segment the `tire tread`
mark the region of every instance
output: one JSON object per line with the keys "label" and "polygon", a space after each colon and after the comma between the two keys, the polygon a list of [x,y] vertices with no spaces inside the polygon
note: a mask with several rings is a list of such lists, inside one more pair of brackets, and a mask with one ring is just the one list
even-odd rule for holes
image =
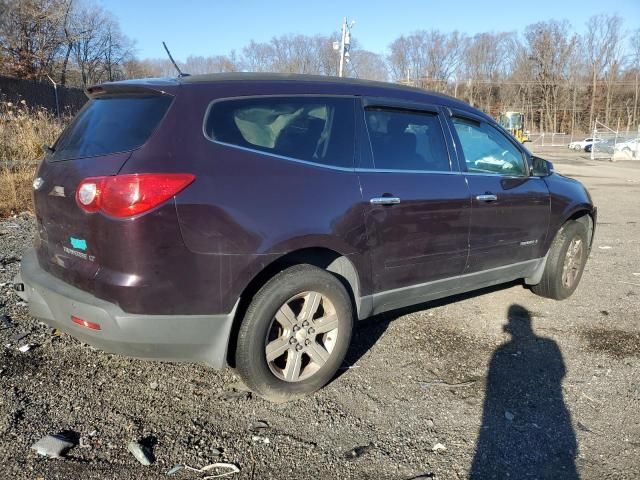
{"label": "tire tread", "polygon": [[563,300],[571,295],[579,283],[586,260],[586,253],[582,268],[575,285],[570,289],[565,288],[562,284],[561,279],[564,255],[568,246],[568,242],[576,235],[582,236],[585,243],[585,248],[588,248],[587,233],[584,224],[576,221],[567,221],[561,228],[556,235],[549,250],[545,268],[540,283],[530,286],[531,290],[536,294],[542,297],[558,300]]}
{"label": "tire tread", "polygon": [[264,339],[256,338],[255,331],[259,329],[264,321],[264,311],[272,300],[282,295],[283,291],[291,290],[302,282],[310,282],[324,289],[332,290],[337,298],[331,299],[337,309],[342,309],[348,319],[341,327],[345,329],[347,348],[350,341],[353,319],[351,300],[345,288],[339,280],[326,270],[307,264],[297,264],[278,273],[265,283],[255,295],[247,309],[239,330],[235,361],[237,372],[249,388],[267,400],[280,403],[296,399],[319,389],[332,379],[347,351],[338,352],[340,357],[337,365],[298,383],[287,384],[277,378],[269,371],[270,378],[265,373],[260,343]]}

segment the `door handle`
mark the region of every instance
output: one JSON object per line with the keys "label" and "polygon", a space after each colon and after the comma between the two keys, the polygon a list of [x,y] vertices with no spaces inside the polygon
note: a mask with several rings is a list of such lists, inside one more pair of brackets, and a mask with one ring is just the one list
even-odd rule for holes
{"label": "door handle", "polygon": [[398,204],[401,202],[400,198],[396,197],[375,197],[370,199],[370,203],[373,205],[393,205]]}
{"label": "door handle", "polygon": [[476,198],[479,201],[486,202],[490,202],[497,201],[498,199],[497,195],[491,194],[485,194],[481,195],[477,195]]}

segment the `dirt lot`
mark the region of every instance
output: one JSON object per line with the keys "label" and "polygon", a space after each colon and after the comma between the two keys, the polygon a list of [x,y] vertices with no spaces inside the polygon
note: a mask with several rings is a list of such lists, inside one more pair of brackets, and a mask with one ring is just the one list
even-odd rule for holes
{"label": "dirt lot", "polygon": [[[480,478],[544,478],[640,478],[640,162],[596,162],[562,148],[543,152],[561,172],[586,182],[600,210],[595,246],[578,292],[564,303],[541,299],[519,285],[506,286],[379,317],[360,324],[344,370],[329,386],[310,398],[279,406],[240,394],[228,395],[237,380],[231,371],[214,371],[195,365],[151,363],[105,354],[64,335],[56,337],[30,317],[8,285],[18,268],[18,258],[30,242],[34,227],[29,216],[0,222],[0,313],[12,317],[13,326],[0,325],[0,477],[10,479],[97,478],[140,479],[164,477],[168,469],[179,462],[199,467],[218,461],[235,462],[242,471],[233,478],[358,478],[363,479],[468,478],[472,467]],[[72,431],[83,439],[63,460],[37,457],[29,446],[47,433]],[[126,449],[127,441],[141,439],[153,447],[157,463],[143,468]],[[249,431],[249,423],[262,420],[271,427],[257,433]],[[28,342],[39,345],[24,354],[15,348]],[[171,478],[200,478],[183,470]],[[359,446],[357,459],[344,455]],[[30,335],[17,342],[14,337],[22,331]]]}

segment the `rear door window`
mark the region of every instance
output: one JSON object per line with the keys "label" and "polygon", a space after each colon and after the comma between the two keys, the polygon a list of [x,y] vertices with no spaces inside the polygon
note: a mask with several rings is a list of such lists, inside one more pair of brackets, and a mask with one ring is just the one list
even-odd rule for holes
{"label": "rear door window", "polygon": [[280,156],[317,163],[322,165],[352,168],[354,152],[354,100],[349,97],[257,97],[216,101],[212,104],[205,122],[205,133],[212,140]]}
{"label": "rear door window", "polygon": [[368,130],[376,169],[449,172],[451,168],[442,128],[437,114],[425,112],[414,112],[373,108],[368,108],[365,115]]}
{"label": "rear door window", "polygon": [[133,150],[144,144],[158,125],[168,109],[172,101],[172,97],[166,95],[130,96],[118,95],[120,96],[108,96],[92,99],[87,103],[61,135],[54,146],[54,151],[50,158],[55,161],[103,155]]}

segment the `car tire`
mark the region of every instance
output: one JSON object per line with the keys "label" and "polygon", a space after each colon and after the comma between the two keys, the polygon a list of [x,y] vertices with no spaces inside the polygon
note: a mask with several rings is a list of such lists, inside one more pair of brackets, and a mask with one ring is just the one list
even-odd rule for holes
{"label": "car tire", "polygon": [[585,267],[589,251],[589,242],[587,230],[583,223],[575,221],[569,221],[560,229],[549,250],[545,267],[540,283],[530,287],[533,292],[540,296],[557,300],[563,300],[572,295],[579,283]]}
{"label": "car tire", "polygon": [[350,343],[353,323],[352,301],[343,284],[332,274],[320,268],[305,263],[288,268],[271,278],[255,295],[247,309],[238,332],[235,360],[237,372],[250,389],[269,401],[286,402],[314,392],[326,385],[334,376],[344,359]]}

